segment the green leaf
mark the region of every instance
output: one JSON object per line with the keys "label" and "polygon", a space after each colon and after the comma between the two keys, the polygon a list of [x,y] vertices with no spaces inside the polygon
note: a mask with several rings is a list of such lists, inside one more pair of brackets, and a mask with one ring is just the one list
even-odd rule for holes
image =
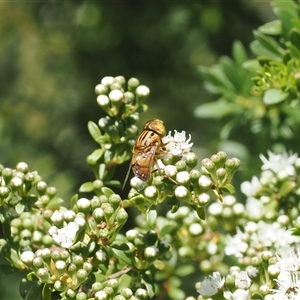
{"label": "green leaf", "polygon": [[199,118],[210,118],[219,119],[225,117],[225,116],[233,114],[240,110],[240,106],[239,105],[235,103],[231,103],[226,100],[221,98],[222,99],[216,100],[218,101],[203,104],[198,106],[194,111],[194,115]]}
{"label": "green leaf", "polygon": [[281,57],[280,57],[267,49],[260,43],[256,40],[255,39],[252,43],[251,41],[250,47],[251,51],[256,55],[260,57],[264,57],[267,60],[273,59],[279,61],[281,60]]}
{"label": "green leaf", "polygon": [[44,284],[44,286],[42,292],[42,296],[43,300],[51,300],[52,298],[52,287],[48,284]]}
{"label": "green leaf", "polygon": [[205,220],[206,217],[204,208],[202,207],[196,207],[196,211],[198,216],[199,216],[200,219]]}
{"label": "green leaf", "polygon": [[17,214],[19,215],[24,211],[25,205],[24,205],[20,203],[16,204],[18,205],[15,205],[15,209]]}
{"label": "green leaf", "polygon": [[289,193],[295,189],[296,185],[296,183],[291,181],[284,181],[280,187],[279,190],[279,195],[283,197],[289,194]]}
{"label": "green leaf", "polygon": [[221,188],[220,189],[221,191],[231,194],[235,193],[235,189],[233,185],[231,184],[227,184]]}
{"label": "green leaf", "polygon": [[106,187],[102,187],[101,190],[104,195],[108,198],[113,194],[115,193],[110,189]]}
{"label": "green leaf", "polygon": [[82,184],[79,189],[79,192],[91,192],[95,189],[94,188],[93,182],[86,182]]}
{"label": "green leaf", "polygon": [[223,71],[226,76],[232,84],[234,87],[234,92],[237,93],[237,92],[241,87],[242,84],[245,79],[240,77],[238,73],[240,73],[239,72],[238,68],[230,58],[226,57],[221,57],[219,61]]}
{"label": "green leaf", "polygon": [[282,25],[280,20],[275,20],[270,22],[269,22],[259,27],[258,28],[259,31],[264,34],[271,35],[280,35],[282,32]]}
{"label": "green leaf", "polygon": [[70,204],[72,208],[76,203],[78,199],[78,194],[74,194],[71,198],[70,203]]}
{"label": "green leaf", "polygon": [[24,300],[31,300],[38,299],[41,293],[42,287],[38,282],[31,282],[24,278],[23,278],[20,283],[19,288],[19,292],[21,296]]}
{"label": "green leaf", "polygon": [[243,63],[243,67],[248,70],[254,72],[256,72],[263,68],[262,67],[257,59],[251,59],[253,60],[248,60]]}
{"label": "green leaf", "polygon": [[195,271],[195,267],[192,265],[185,265],[178,267],[175,272],[176,275],[182,277],[187,276],[194,273]]}
{"label": "green leaf", "polygon": [[286,42],[286,46],[288,50],[291,57],[294,58],[298,59],[300,55],[300,52],[298,48],[290,42]]}
{"label": "green leaf", "polygon": [[248,58],[248,57],[247,53],[245,49],[240,41],[235,41],[232,48],[232,55],[235,62],[241,67],[243,64]]}
{"label": "green leaf", "polygon": [[285,92],[280,89],[268,89],[270,90],[266,90],[263,97],[263,101],[266,105],[270,105],[277,104],[282,102],[287,98],[289,94]]}
{"label": "green leaf", "polygon": [[124,262],[129,266],[132,266],[133,264],[133,263],[129,257],[125,254],[123,250],[119,250],[114,248],[110,248],[112,249],[112,251],[118,259]]}
{"label": "green leaf", "polygon": [[150,209],[146,217],[147,222],[150,228],[151,228],[155,225],[157,216],[157,213],[156,209]]}
{"label": "green leaf", "polygon": [[98,141],[98,140],[102,135],[102,134],[97,124],[91,121],[89,121],[88,124],[88,130],[92,137],[97,143]]}
{"label": "green leaf", "polygon": [[118,280],[118,292],[122,291],[125,288],[127,288],[131,286],[132,277],[127,274],[123,274]]}
{"label": "green leaf", "polygon": [[106,167],[106,165],[102,163],[102,164],[99,165],[99,168],[98,173],[99,179],[103,181],[104,179]]}
{"label": "green leaf", "polygon": [[256,40],[260,43],[262,47],[269,51],[271,53],[273,53],[274,57],[279,58],[281,58],[285,52],[277,41],[271,37],[269,37],[265,35],[258,31],[254,31],[254,36]]}
{"label": "green leaf", "polygon": [[126,243],[118,242],[114,242],[111,244],[111,248],[115,248],[113,249],[119,250],[126,251],[130,249],[128,245]]}
{"label": "green leaf", "polygon": [[99,149],[94,150],[89,156],[91,160],[95,162],[99,160],[103,154],[104,152],[104,150],[99,148]]}
{"label": "green leaf", "polygon": [[292,30],[291,28],[290,35],[290,42],[299,49],[300,49],[300,33],[298,29],[294,28]]}
{"label": "green leaf", "polygon": [[154,283],[152,279],[153,278],[150,278],[147,274],[143,273],[142,276],[141,280],[144,285],[145,285],[148,295],[150,298],[151,299],[153,298],[155,294],[154,287]]}
{"label": "green leaf", "polygon": [[52,199],[48,202],[47,207],[48,208],[53,208],[61,206],[61,202],[62,203],[65,201],[62,198],[56,197]]}

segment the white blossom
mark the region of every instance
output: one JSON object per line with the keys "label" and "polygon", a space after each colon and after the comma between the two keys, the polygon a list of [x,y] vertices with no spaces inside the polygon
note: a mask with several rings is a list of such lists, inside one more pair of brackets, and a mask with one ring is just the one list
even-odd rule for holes
{"label": "white blossom", "polygon": [[246,181],[241,184],[241,190],[243,194],[244,194],[248,197],[254,197],[261,188],[261,184],[259,180],[255,175],[253,178],[252,176],[251,182],[247,181]]}
{"label": "white blossom", "polygon": [[74,222],[70,222],[67,226],[60,229],[59,229],[55,226],[51,226],[48,232],[49,234],[53,239],[56,243],[65,248],[70,248],[73,244],[75,240],[77,232],[79,228],[78,224]]}
{"label": "white blossom", "polygon": [[205,296],[211,296],[215,295],[218,291],[218,290],[222,289],[223,286],[225,282],[225,278],[222,278],[220,273],[218,272],[214,272],[214,273],[207,278],[206,278],[201,282],[200,287],[197,291],[200,295]]}
{"label": "white blossom", "polygon": [[190,151],[192,146],[193,146],[193,143],[190,143],[191,138],[191,134],[187,140],[186,136],[186,132],[184,131],[180,132],[180,133],[175,130],[174,131],[174,138],[169,130],[168,136],[163,137],[162,142],[167,145],[165,147],[168,153],[166,154],[171,154],[175,156],[181,156],[182,154]]}
{"label": "white blossom", "polygon": [[291,154],[289,155],[288,153],[276,154],[272,153],[269,149],[268,154],[269,156],[268,160],[264,155],[260,154],[260,159],[261,159],[263,163],[262,170],[270,170],[277,174],[281,173],[279,174],[285,173],[289,176],[291,176],[295,175],[296,171],[294,166],[298,157],[298,154]]}

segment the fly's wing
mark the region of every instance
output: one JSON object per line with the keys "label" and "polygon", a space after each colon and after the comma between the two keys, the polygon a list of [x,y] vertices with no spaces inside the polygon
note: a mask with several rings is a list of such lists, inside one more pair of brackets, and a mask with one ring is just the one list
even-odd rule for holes
{"label": "fly's wing", "polygon": [[157,142],[154,146],[143,147],[146,148],[142,151],[135,151],[137,152],[133,155],[132,162],[132,169],[134,174],[140,179],[144,181],[148,181],[150,177],[151,172],[154,159],[157,148]]}

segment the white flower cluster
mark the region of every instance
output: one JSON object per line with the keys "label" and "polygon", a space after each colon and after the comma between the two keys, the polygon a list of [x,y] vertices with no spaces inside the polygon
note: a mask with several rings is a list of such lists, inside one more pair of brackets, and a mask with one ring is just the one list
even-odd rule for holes
{"label": "white flower cluster", "polygon": [[279,223],[275,222],[271,224],[265,223],[264,221],[260,221],[257,223],[250,221],[244,226],[243,231],[239,228],[237,228],[237,232],[235,236],[229,236],[227,239],[227,244],[225,250],[226,255],[233,255],[238,258],[244,257],[249,249],[255,250],[256,255],[263,251],[272,251],[273,253],[284,254],[290,249],[291,245],[300,245],[300,237],[292,235],[292,232],[288,229],[284,229]]}
{"label": "white flower cluster", "polygon": [[190,152],[192,145],[193,147],[193,143],[190,143],[191,138],[191,134],[187,140],[186,136],[186,132],[185,131],[179,132],[176,131],[178,130],[174,130],[174,135],[173,137],[170,130],[168,134],[168,135],[162,138],[162,142],[167,145],[165,147],[168,153],[173,155],[176,156],[180,156],[184,153]]}

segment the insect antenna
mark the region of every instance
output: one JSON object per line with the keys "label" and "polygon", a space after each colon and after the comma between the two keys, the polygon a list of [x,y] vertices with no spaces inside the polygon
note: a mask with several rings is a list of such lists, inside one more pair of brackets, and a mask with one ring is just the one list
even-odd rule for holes
{"label": "insect antenna", "polygon": [[131,164],[129,164],[128,170],[125,177],[122,187],[122,189],[123,191],[128,180],[131,170]]}

